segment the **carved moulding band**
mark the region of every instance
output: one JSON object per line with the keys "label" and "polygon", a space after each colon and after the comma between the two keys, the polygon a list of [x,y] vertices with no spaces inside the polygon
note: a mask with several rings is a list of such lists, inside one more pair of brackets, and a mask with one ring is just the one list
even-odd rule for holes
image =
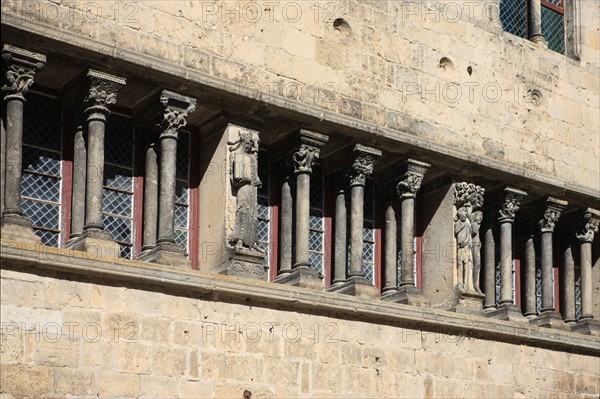
{"label": "carved moulding band", "polygon": [[454,205],[458,208],[465,206],[470,206],[474,209],[480,209],[483,207],[484,199],[485,189],[480,186],[476,185],[472,183],[461,182],[453,184],[454,190],[453,197],[454,201]]}

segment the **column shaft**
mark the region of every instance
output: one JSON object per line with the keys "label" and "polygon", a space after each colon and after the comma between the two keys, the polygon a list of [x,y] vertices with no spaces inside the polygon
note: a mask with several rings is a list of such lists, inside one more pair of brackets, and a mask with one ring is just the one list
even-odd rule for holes
{"label": "column shaft", "polygon": [[503,222],[500,227],[500,272],[501,276],[500,297],[500,305],[507,304],[514,304],[512,294],[512,222]]}
{"label": "column shaft", "polygon": [[174,243],[174,226],[175,204],[176,176],[177,136],[177,131],[161,135],[160,181],[158,229],[158,238],[157,242],[165,242]]}
{"label": "column shaft", "polygon": [[6,136],[6,161],[5,191],[4,214],[14,214],[19,215],[22,213],[20,209],[21,201],[22,149],[23,125],[23,98],[18,96],[11,96],[7,103],[6,116],[7,121]]}
{"label": "column shaft", "polygon": [[525,275],[525,291],[524,314],[526,316],[532,316],[537,314],[536,303],[536,255],[534,241],[534,237],[530,236],[527,240],[525,246],[525,257],[524,261]]}
{"label": "column shaft", "polygon": [[347,255],[347,221],[346,198],[344,189],[337,192],[336,202],[335,225],[335,259],[332,283],[335,284],[343,283],[346,279]]}
{"label": "column shaft", "polygon": [[383,292],[394,291],[397,289],[397,224],[395,211],[392,205],[388,204],[385,214],[385,251],[384,274],[384,283]]}
{"label": "column shaft", "polygon": [[6,170],[5,166],[6,156],[5,157],[6,151],[6,132],[4,126],[4,117],[0,121],[1,134],[0,135],[0,216],[4,209],[4,199],[5,193],[4,189],[5,181],[5,170]]}
{"label": "column shaft", "polygon": [[104,147],[105,125],[105,116],[102,112],[92,111],[88,119],[88,140],[87,163],[86,188],[85,225],[85,230],[92,229],[103,230],[102,217],[103,184],[104,172]]}
{"label": "column shaft", "polygon": [[282,184],[281,191],[281,207],[280,254],[280,267],[279,274],[288,273],[292,271],[292,234],[293,218],[292,214],[293,210],[293,200],[289,180],[287,177]]}
{"label": "column shaft", "polygon": [[564,321],[568,323],[576,321],[575,302],[575,267],[571,244],[565,250],[563,255],[562,282],[561,286],[562,306],[562,312],[564,316]]}
{"label": "column shaft", "polygon": [[484,294],[485,292],[484,308],[493,308],[496,306],[495,285],[495,269],[496,265],[495,258],[495,241],[493,231],[491,226],[488,226],[484,234],[485,246],[485,256],[483,265],[484,267]]}
{"label": "column shaft", "polygon": [[296,213],[295,217],[296,227],[295,260],[294,267],[305,266],[309,266],[309,227],[310,205],[310,173],[303,172],[301,173],[297,173],[296,180]]}
{"label": "column shaft", "polygon": [[543,232],[541,235],[541,260],[542,282],[542,299],[541,312],[552,311],[554,310],[554,297],[553,274],[553,264],[552,241],[552,232]]}
{"label": "column shaft", "polygon": [[581,313],[580,319],[593,318],[592,311],[593,305],[592,294],[593,290],[592,271],[592,242],[581,242],[580,248],[581,276],[581,290],[582,294]]}
{"label": "column shaft", "polygon": [[542,33],[541,18],[541,0],[529,0],[528,4],[529,6],[529,10],[528,14],[529,18],[529,24],[528,28],[529,32],[529,39],[535,42],[544,42],[544,38]]}
{"label": "column shaft", "polygon": [[405,197],[401,199],[402,203],[401,207],[402,211],[401,232],[401,281],[400,286],[405,286],[407,285],[414,286],[415,284],[413,272],[414,256],[414,197]]}
{"label": "column shaft", "polygon": [[85,223],[85,215],[86,171],[87,153],[85,140],[82,126],[78,126],[74,136],[73,171],[73,184],[72,195],[71,218],[71,229],[70,238],[78,237],[82,234]]}
{"label": "column shaft", "polygon": [[152,249],[156,244],[157,230],[158,208],[158,165],[155,144],[151,143],[146,152],[145,174],[144,185],[144,207],[143,230],[143,242],[142,251]]}
{"label": "column shaft", "polygon": [[362,263],[363,257],[363,233],[364,211],[364,186],[359,184],[351,185],[351,200],[350,233],[350,277],[358,276],[363,277]]}

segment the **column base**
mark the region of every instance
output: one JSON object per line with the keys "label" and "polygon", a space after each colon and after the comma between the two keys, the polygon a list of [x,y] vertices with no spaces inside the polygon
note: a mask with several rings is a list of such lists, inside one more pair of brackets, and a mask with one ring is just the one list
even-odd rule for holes
{"label": "column base", "polygon": [[536,326],[555,329],[566,331],[570,331],[570,327],[562,320],[562,316],[558,313],[554,311],[547,311],[534,318],[530,319],[529,323]]}
{"label": "column base", "polygon": [[91,254],[95,254],[95,257],[109,257],[117,260],[120,256],[120,246],[112,238],[110,234],[103,230],[89,229],[91,230],[86,230],[80,235],[68,241],[65,247],[73,250],[85,252]]}
{"label": "column base", "polygon": [[309,266],[296,266],[291,272],[279,275],[274,281],[275,283],[288,285],[292,286],[316,289],[322,290],[324,288],[323,281],[323,276]]}
{"label": "column base", "polygon": [[520,322],[527,323],[529,320],[524,317],[520,308],[512,304],[505,304],[500,306],[494,310],[491,310],[485,313],[486,317],[493,318],[503,320]]}
{"label": "column base", "polygon": [[354,276],[349,278],[346,282],[335,286],[330,287],[327,291],[332,292],[348,295],[355,296],[371,298],[375,299],[380,297],[379,290],[373,286],[371,282],[365,278],[361,276]]}
{"label": "column base", "polygon": [[589,318],[591,319],[586,319],[578,321],[575,325],[571,326],[571,331],[577,333],[590,335],[598,337],[600,336],[600,320],[593,319]]}
{"label": "column base", "polygon": [[460,297],[457,305],[450,309],[457,313],[475,315],[484,315],[483,302],[485,298],[485,295],[474,291],[470,291],[464,290],[460,292]]}
{"label": "column base", "polygon": [[187,259],[184,252],[180,247],[173,243],[167,242],[157,244],[154,248],[153,248],[141,254],[138,259],[142,261],[166,265],[172,266],[185,269],[191,269],[191,261]]}
{"label": "column base", "polygon": [[218,273],[226,275],[261,280],[267,280],[267,276],[266,269],[264,265],[265,253],[252,249],[227,247],[228,260],[220,265]]}
{"label": "column base", "polygon": [[0,228],[2,240],[7,240],[35,244],[40,244],[42,239],[34,233],[31,220],[22,215],[14,214],[4,214],[0,220],[1,227]]}

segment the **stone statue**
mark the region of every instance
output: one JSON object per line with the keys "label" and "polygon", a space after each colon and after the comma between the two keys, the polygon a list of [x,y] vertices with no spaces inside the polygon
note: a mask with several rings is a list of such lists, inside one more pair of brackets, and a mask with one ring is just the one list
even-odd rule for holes
{"label": "stone statue", "polygon": [[457,290],[473,290],[473,264],[472,259],[473,255],[472,234],[472,230],[467,207],[460,207],[455,218],[454,231],[457,242],[457,258],[458,280],[456,287]]}
{"label": "stone statue", "polygon": [[233,234],[229,237],[229,243],[237,249],[246,248],[259,250],[256,241],[257,188],[261,186],[261,182],[258,177],[258,157],[259,139],[257,135],[250,132],[242,132],[239,137],[235,142],[229,143],[232,154],[231,167],[231,181],[237,201],[234,230]]}
{"label": "stone statue", "polygon": [[481,265],[481,243],[479,232],[483,218],[483,214],[480,210],[483,205],[483,200],[484,189],[474,184],[462,182],[454,184],[454,203],[458,210],[454,220],[454,231],[457,242],[457,273],[458,281],[456,285],[457,290],[475,291],[480,294],[482,293],[479,284]]}
{"label": "stone statue", "polygon": [[483,213],[480,211],[474,211],[470,216],[471,227],[472,243],[472,250],[473,254],[472,258],[473,266],[473,286],[476,292],[483,294],[479,286],[479,282],[481,266],[481,242],[479,232],[483,218]]}

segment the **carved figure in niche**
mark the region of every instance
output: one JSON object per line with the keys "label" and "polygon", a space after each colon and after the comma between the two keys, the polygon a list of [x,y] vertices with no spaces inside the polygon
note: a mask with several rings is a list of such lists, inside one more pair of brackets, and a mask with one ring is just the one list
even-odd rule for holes
{"label": "carved figure in niche", "polygon": [[466,289],[467,290],[473,290],[473,268],[472,255],[473,251],[472,244],[472,232],[468,209],[465,206],[458,209],[455,219],[454,230],[457,242],[457,256],[458,282],[456,288],[458,290]]}
{"label": "carved figure in niche", "polygon": [[231,167],[231,181],[237,201],[234,230],[233,234],[229,237],[229,243],[237,249],[248,248],[260,250],[256,244],[257,202],[257,188],[261,186],[261,182],[258,177],[258,159],[259,139],[257,135],[250,132],[241,132],[239,138],[234,142],[229,143],[232,154]]}
{"label": "carved figure in niche", "polygon": [[472,246],[473,280],[473,286],[476,292],[483,294],[479,286],[479,281],[481,266],[481,242],[479,232],[483,218],[483,213],[480,211],[474,211],[470,216],[471,228],[472,242]]}

